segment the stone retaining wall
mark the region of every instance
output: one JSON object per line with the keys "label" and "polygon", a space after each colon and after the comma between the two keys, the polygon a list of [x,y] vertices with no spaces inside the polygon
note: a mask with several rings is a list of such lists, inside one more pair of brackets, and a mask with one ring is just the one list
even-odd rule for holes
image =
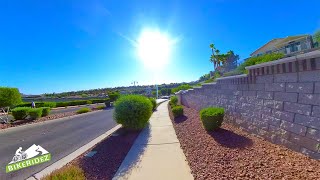
{"label": "stone retaining wall", "polygon": [[320,160],[320,60],[320,50],[271,62],[248,67],[249,74],[218,79],[217,83],[205,84],[202,87],[178,93],[179,102],[184,105],[199,110],[205,107],[215,106],[224,107],[226,110],[226,121],[235,125],[247,131],[258,135],[274,143],[283,145],[291,149]]}

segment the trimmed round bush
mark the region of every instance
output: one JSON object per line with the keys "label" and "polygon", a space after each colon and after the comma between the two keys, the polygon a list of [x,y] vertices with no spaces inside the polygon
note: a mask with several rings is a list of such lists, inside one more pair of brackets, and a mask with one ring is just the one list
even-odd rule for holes
{"label": "trimmed round bush", "polygon": [[221,127],[223,121],[224,113],[224,108],[213,107],[209,107],[209,108],[202,109],[200,112],[200,118],[202,122],[203,126],[205,130],[210,131],[215,130]]}
{"label": "trimmed round bush", "polygon": [[153,108],[151,109],[156,110],[157,104],[155,99],[153,98],[148,99],[151,101]]}
{"label": "trimmed round bush", "polygon": [[34,120],[39,118],[42,117],[42,113],[43,109],[41,108],[30,108],[28,112],[28,114],[30,117],[30,118]]}
{"label": "trimmed round bush", "polygon": [[147,98],[143,96],[139,95],[128,95],[124,96],[121,96],[115,103],[115,108],[114,113],[113,115],[115,120],[118,124],[122,124],[123,127],[129,129],[134,130],[138,130],[142,129],[147,125],[148,121],[151,116],[152,112],[152,106],[153,108],[151,101]]}
{"label": "trimmed round bush", "polygon": [[183,115],[183,106],[177,105],[173,107],[172,110],[173,115],[175,118]]}
{"label": "trimmed round bush", "polygon": [[51,110],[51,108],[49,107],[42,107],[42,117],[48,116]]}
{"label": "trimmed round bush", "polygon": [[28,111],[32,108],[28,107],[19,107],[15,108],[11,110],[12,114],[12,116],[13,116],[15,120],[24,120],[28,115]]}
{"label": "trimmed round bush", "polygon": [[80,114],[89,112],[92,110],[89,108],[85,107],[80,109],[75,113]]}

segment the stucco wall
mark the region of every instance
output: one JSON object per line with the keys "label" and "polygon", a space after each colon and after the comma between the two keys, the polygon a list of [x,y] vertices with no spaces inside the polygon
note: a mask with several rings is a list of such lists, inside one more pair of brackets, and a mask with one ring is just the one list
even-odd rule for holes
{"label": "stucco wall", "polygon": [[213,84],[206,84],[201,87],[178,93],[178,98],[183,105],[199,110],[205,107],[215,106],[224,107],[226,111],[225,121],[233,124],[247,131],[258,135],[274,143],[283,145],[291,149],[305,154],[320,160],[320,60],[320,51],[307,54],[280,60],[275,62],[254,66],[248,68],[249,72],[248,76],[238,76],[219,79],[217,83]]}

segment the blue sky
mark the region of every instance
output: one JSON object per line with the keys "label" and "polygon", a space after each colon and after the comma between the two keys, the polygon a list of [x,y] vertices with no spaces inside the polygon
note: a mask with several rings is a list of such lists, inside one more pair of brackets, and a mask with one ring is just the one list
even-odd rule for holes
{"label": "blue sky", "polygon": [[[320,26],[320,1],[316,0],[267,0],[190,0],[186,1],[178,0],[86,0],[32,0],[28,1],[2,0],[0,4],[0,86],[18,87],[22,93],[35,94],[120,86],[128,86],[133,81],[138,81],[140,85],[145,84],[179,82],[196,80],[202,75],[213,69],[213,65],[209,62],[210,52],[209,45],[212,41],[223,52],[231,50],[240,55],[241,59],[248,57],[250,53],[268,41],[274,38],[300,34],[313,34]],[[146,67],[137,55],[137,49],[134,43],[145,28],[155,29],[167,35],[174,43],[171,48],[170,62],[160,68],[152,69]]]}

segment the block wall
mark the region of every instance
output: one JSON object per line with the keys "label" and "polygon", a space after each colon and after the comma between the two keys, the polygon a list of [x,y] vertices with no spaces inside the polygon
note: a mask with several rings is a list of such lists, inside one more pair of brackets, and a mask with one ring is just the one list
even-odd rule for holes
{"label": "block wall", "polygon": [[201,87],[178,93],[178,98],[183,105],[199,110],[206,107],[215,106],[224,107],[226,111],[225,121],[233,124],[248,132],[256,134],[274,143],[279,144],[312,157],[316,159],[320,159],[320,54],[311,58],[301,58],[293,61],[276,64],[266,64],[266,66],[249,69],[249,73],[245,78],[244,76],[225,79],[220,79],[216,84],[206,84]]}

